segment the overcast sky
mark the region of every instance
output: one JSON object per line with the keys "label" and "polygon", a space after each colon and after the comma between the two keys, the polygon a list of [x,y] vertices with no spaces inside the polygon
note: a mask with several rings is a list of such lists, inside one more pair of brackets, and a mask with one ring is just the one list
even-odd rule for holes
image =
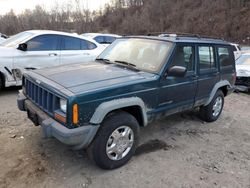
{"label": "overcast sky", "polygon": [[[12,9],[13,9],[15,13],[19,14],[20,13],[26,9],[32,9],[37,5],[41,5],[45,7],[46,9],[50,9],[52,7],[57,3],[62,4],[73,2],[75,1],[73,0],[0,0],[0,14],[4,14],[8,12]],[[87,5],[90,10],[94,10],[102,8],[106,3],[110,2],[110,0],[80,0],[85,7],[86,7]]]}

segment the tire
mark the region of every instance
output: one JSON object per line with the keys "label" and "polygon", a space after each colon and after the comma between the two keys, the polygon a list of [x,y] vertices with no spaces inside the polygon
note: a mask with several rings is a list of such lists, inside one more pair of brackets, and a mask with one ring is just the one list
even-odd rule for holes
{"label": "tire", "polygon": [[0,91],[4,89],[4,82],[1,72],[0,75]]}
{"label": "tire", "polygon": [[[214,96],[211,102],[206,106],[204,106],[200,107],[200,115],[201,119],[207,122],[212,122],[216,121],[219,117],[222,111],[224,104],[224,95],[222,91],[220,90],[218,90]],[[215,106],[217,101],[217,109]]]}
{"label": "tire", "polygon": [[[89,155],[92,159],[100,168],[105,169],[114,169],[122,166],[130,160],[134,154],[138,143],[139,133],[139,125],[135,117],[128,113],[121,111],[119,111],[108,116],[103,122],[94,140],[90,146],[87,150]],[[121,138],[118,138],[122,135],[126,133],[126,129],[129,134]],[[130,143],[125,145],[124,142]],[[112,153],[113,150],[117,150],[116,151]],[[132,142],[133,139],[133,144]],[[121,146],[119,147],[116,146]]]}

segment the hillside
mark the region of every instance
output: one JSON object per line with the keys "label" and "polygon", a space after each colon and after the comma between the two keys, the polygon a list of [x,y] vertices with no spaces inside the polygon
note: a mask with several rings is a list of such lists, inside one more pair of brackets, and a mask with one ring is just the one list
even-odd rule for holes
{"label": "hillside", "polygon": [[241,43],[250,44],[250,0],[162,0],[113,0],[110,4],[106,6],[104,10],[92,12],[83,7],[78,6],[77,1],[60,6],[57,5],[49,11],[44,9],[39,5],[33,10],[26,10],[21,14],[17,15],[12,11],[5,15],[0,16],[0,32],[11,35],[24,30],[33,29],[47,29],[68,31],[80,33],[87,32],[108,32],[122,34],[146,34],[152,32],[180,32],[201,34],[211,36],[220,37],[230,41]]}
{"label": "hillside", "polygon": [[98,31],[98,27],[111,31],[123,34],[143,34],[151,32],[164,31],[175,32],[196,33],[211,36],[221,37],[232,41],[250,43],[250,41],[247,41],[247,37],[250,37],[250,0],[179,0],[145,0],[136,5],[131,5],[127,8],[118,7],[114,8],[107,8],[104,14],[96,19],[95,25],[96,31]]}

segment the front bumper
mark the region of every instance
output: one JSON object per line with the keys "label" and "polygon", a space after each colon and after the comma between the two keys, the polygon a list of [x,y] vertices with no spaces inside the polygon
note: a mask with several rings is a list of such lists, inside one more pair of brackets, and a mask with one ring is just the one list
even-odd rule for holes
{"label": "front bumper", "polygon": [[237,77],[236,79],[236,83],[234,84],[238,85],[245,86],[245,87],[250,88],[250,77]]}
{"label": "front bumper", "polygon": [[43,132],[44,137],[47,138],[53,137],[57,139],[63,143],[69,145],[73,147],[73,149],[78,149],[87,148],[93,139],[99,127],[98,125],[92,125],[84,126],[72,129],[69,129],[58,122],[49,116],[39,108],[35,105],[20,92],[17,101],[19,110],[23,111],[27,111],[28,117],[32,120],[35,125],[41,125]]}

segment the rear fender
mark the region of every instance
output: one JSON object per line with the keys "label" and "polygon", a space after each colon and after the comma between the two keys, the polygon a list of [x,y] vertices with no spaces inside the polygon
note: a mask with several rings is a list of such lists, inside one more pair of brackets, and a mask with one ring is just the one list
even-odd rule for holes
{"label": "rear fender", "polygon": [[214,88],[213,88],[212,92],[211,92],[209,97],[205,104],[206,107],[212,100],[217,91],[221,88],[225,86],[227,86],[229,88],[233,88],[233,86],[228,82],[230,81],[224,80],[221,81],[215,84]]}

